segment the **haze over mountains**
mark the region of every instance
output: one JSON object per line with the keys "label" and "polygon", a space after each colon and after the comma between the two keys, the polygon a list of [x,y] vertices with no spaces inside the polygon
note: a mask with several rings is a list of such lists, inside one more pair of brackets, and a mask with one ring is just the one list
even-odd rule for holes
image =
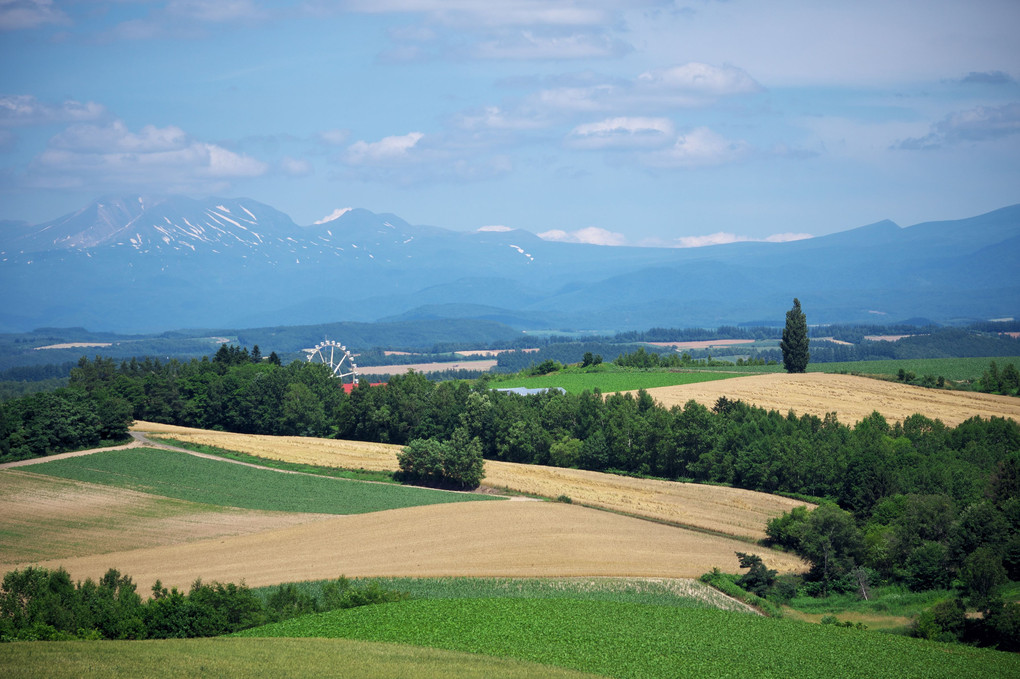
{"label": "haze over mountains", "polygon": [[320,225],[300,226],[279,210],[250,199],[128,196],[102,199],[76,212],[40,225],[0,221],[0,284],[4,292],[0,331],[17,332],[44,326],[135,332],[190,328],[234,328],[353,320],[362,321],[431,318],[476,318],[496,320],[520,329],[626,330],[662,326],[689,327],[762,322],[781,323],[793,297],[799,297],[811,322],[895,322],[920,316],[940,322],[1020,316],[1020,204],[958,221],[932,222],[902,228],[888,221],[813,239],[783,243],[740,243],[688,249],[610,247],[545,241],[524,230],[460,232],[410,224],[396,216],[354,209]]}

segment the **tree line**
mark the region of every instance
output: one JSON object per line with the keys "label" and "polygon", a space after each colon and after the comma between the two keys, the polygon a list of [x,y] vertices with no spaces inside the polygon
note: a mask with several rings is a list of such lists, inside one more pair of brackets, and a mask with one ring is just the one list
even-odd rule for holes
{"label": "tree line", "polygon": [[[247,350],[224,349],[210,360],[122,362],[119,366],[105,358],[83,359],[72,372],[68,391],[81,403],[127,404],[127,414],[137,419],[244,433],[322,436],[411,446],[412,441],[436,441],[443,445],[414,444],[424,463],[404,469],[410,476],[433,477],[446,468],[465,469],[469,479],[476,450],[485,458],[719,484],[830,501],[841,518],[818,529],[830,537],[846,528],[849,547],[841,551],[823,539],[819,548],[793,528],[774,539],[777,544],[801,551],[814,566],[809,579],[821,592],[851,586],[847,573],[866,567],[873,582],[896,582],[927,590],[958,580],[976,551],[1000,569],[994,573],[1017,580],[1020,574],[1020,427],[1014,420],[972,418],[954,427],[918,414],[892,424],[877,413],[852,426],[839,422],[833,413],[823,417],[780,413],[721,398],[710,408],[693,401],[669,408],[658,405],[649,394],[549,393],[527,396],[491,391],[486,380],[436,383],[415,372],[391,377],[385,387],[359,386],[346,395],[325,366],[296,362],[284,367],[262,360],[255,364]],[[6,402],[0,408],[6,423],[12,406]]]}
{"label": "tree line", "polygon": [[0,642],[46,640],[96,639],[156,639],[218,636],[306,614],[406,599],[406,594],[384,589],[374,582],[359,586],[343,577],[324,584],[318,596],[299,589],[293,584],[280,585],[261,596],[242,584],[195,581],[187,592],[165,587],[157,580],[148,599],[143,600],[130,576],[111,568],[98,582],[90,579],[74,582],[63,568],[53,570],[31,566],[26,569],[7,572],[0,587]]}

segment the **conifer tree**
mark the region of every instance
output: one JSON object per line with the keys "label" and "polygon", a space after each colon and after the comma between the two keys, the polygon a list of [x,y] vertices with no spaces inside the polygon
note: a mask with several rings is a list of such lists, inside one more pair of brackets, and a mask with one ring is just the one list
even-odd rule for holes
{"label": "conifer tree", "polygon": [[799,299],[795,298],[793,302],[793,307],[786,313],[786,323],[782,336],[780,347],[782,351],[784,365],[787,372],[792,373],[805,373],[809,361],[809,347],[808,330],[805,315],[802,311]]}

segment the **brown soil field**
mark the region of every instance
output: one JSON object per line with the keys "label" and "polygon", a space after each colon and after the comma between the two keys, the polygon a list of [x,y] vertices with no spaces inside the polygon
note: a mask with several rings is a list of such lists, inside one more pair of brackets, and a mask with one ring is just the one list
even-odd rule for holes
{"label": "brown soil field", "polygon": [[[764,538],[766,521],[805,503],[773,495],[738,489],[631,478],[591,471],[509,463],[488,460],[485,466],[484,486],[552,498],[567,494],[573,502],[684,526],[752,539]],[[161,432],[178,440],[236,450],[261,457],[316,465],[388,471],[396,470],[399,446],[335,440],[247,435],[197,430],[138,422],[133,429],[154,433]]]}
{"label": "brown soil field", "polygon": [[819,373],[788,374],[774,373],[685,385],[647,389],[648,393],[664,406],[682,405],[692,399],[711,408],[721,396],[736,399],[785,414],[792,409],[797,415],[810,414],[823,418],[828,412],[835,412],[840,422],[849,424],[858,422],[877,410],[889,421],[902,421],[910,415],[918,413],[954,426],[974,416],[1011,418],[1020,422],[1020,398],[968,392],[939,390],[895,383],[857,376]]}
{"label": "brown soil field", "polygon": [[143,592],[158,578],[166,585],[186,588],[198,577],[206,581],[243,582],[254,587],[299,580],[368,576],[438,577],[447,576],[516,577],[577,576],[696,577],[714,567],[733,572],[739,568],[734,551],[759,553],[768,567],[784,572],[804,569],[804,564],[791,555],[765,550],[737,540],[703,534],[574,505],[543,502],[494,502],[428,506],[341,517],[248,535],[43,562],[39,566],[67,568],[73,579],[100,578],[111,565],[131,576]]}
{"label": "brown soil field", "polygon": [[220,507],[155,496],[128,490],[47,476],[20,470],[0,471],[0,572],[5,572],[10,564],[101,554],[135,548],[177,544],[198,540],[235,536],[328,519],[329,515],[255,511]]}
{"label": "brown soil field", "polygon": [[456,362],[439,362],[397,365],[390,365],[370,366],[358,365],[359,374],[371,375],[376,374],[404,374],[412,370],[423,373],[432,372],[441,372],[449,370],[470,370],[487,371],[496,365],[497,360],[468,360]]}

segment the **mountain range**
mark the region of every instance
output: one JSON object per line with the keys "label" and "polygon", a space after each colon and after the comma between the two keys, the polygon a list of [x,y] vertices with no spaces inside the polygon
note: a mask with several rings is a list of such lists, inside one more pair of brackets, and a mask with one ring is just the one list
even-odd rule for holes
{"label": "mountain range", "polygon": [[45,224],[0,221],[0,284],[4,292],[0,331],[19,332],[42,326],[77,326],[122,332],[147,332],[184,328],[231,328],[328,322],[457,318],[495,320],[522,330],[565,329],[605,332],[653,327],[714,327],[732,324],[781,324],[794,296],[800,299],[810,323],[855,322],[881,323],[921,317],[944,323],[1020,315],[1020,204],[964,220],[921,223],[905,228],[886,221],[826,236],[785,243],[747,242],[688,249],[599,246],[546,241],[525,230],[454,231],[438,227],[412,225],[395,215],[351,208],[322,223],[301,227],[283,212],[249,198],[108,197]]}

